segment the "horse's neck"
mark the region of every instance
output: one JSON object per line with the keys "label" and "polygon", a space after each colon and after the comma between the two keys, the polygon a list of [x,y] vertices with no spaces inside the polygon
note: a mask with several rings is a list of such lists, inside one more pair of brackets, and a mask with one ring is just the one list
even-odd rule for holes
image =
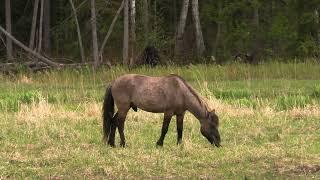
{"label": "horse's neck", "polygon": [[208,111],[206,107],[203,103],[199,102],[199,101],[193,94],[189,93],[187,96],[186,102],[187,110],[191,112],[200,122],[202,120],[207,117]]}

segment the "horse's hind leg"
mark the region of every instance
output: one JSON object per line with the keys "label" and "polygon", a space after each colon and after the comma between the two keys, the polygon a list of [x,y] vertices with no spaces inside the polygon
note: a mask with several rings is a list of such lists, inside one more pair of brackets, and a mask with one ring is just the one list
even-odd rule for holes
{"label": "horse's hind leg", "polygon": [[113,147],[115,146],[115,135],[117,124],[118,113],[116,113],[112,119],[111,128],[110,134],[109,135],[108,144]]}
{"label": "horse's hind leg", "polygon": [[124,128],[124,124],[127,114],[128,111],[130,107],[128,109],[122,110],[120,111],[119,109],[118,114],[119,114],[117,118],[118,123],[117,126],[118,124],[118,129],[120,137],[120,145],[121,147],[125,147],[125,141]]}
{"label": "horse's hind leg", "polygon": [[167,133],[170,122],[173,115],[172,113],[165,113],[164,115],[164,119],[161,132],[161,135],[158,141],[157,140],[157,145],[159,146],[163,146],[163,142],[166,134]]}
{"label": "horse's hind leg", "polygon": [[183,126],[184,112],[183,114],[177,115],[176,118],[177,134],[177,144],[181,144],[182,142]]}

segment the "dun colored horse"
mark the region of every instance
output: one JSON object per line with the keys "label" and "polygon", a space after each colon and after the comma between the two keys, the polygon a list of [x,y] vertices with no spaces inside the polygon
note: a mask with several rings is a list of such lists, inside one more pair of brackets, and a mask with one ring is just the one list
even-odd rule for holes
{"label": "dun colored horse", "polygon": [[[171,75],[160,77],[155,77],[133,74],[127,74],[119,77],[112,82],[106,91],[103,107],[103,126],[104,140],[107,141],[110,146],[115,146],[115,134],[117,127],[120,135],[120,145],[125,147],[124,124],[128,112],[131,107],[135,112],[139,108],[145,111],[156,113],[164,113],[164,119],[161,132],[161,136],[157,142],[157,146],[162,146],[172,116],[176,115],[177,133],[177,144],[180,144],[182,140],[183,121],[186,110],[190,112],[199,120],[201,126],[200,130],[203,136],[205,136],[210,143],[218,147],[220,146],[220,135],[218,130],[219,120],[214,111],[209,111],[206,105],[186,81],[178,75]],[[116,104],[118,111],[114,114],[114,105]]]}

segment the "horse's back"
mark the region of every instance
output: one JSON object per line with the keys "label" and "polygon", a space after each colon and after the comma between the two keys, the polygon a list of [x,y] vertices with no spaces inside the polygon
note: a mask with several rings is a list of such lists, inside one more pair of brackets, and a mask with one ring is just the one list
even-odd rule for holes
{"label": "horse's back", "polygon": [[175,75],[161,76],[156,77],[134,74],[128,74],[119,77],[115,79],[112,85],[114,97],[116,102],[118,106],[132,104],[144,110],[152,112],[163,112],[167,109],[173,108],[176,106],[180,106],[183,102],[183,93],[181,90],[181,82],[178,77],[173,76]]}

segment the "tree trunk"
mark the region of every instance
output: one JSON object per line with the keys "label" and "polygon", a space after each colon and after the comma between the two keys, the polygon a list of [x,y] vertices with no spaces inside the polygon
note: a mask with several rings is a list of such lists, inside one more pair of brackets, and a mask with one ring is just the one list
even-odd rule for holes
{"label": "tree trunk", "polygon": [[0,31],[6,35],[6,37],[13,41],[14,43],[22,48],[29,53],[40,59],[42,62],[47,63],[47,64],[55,67],[59,67],[61,65],[59,64],[58,64],[54,62],[53,62],[47,58],[40,55],[40,54],[33,50],[29,48],[16,39],[8,32],[0,26]]}
{"label": "tree trunk", "polygon": [[44,12],[43,16],[44,20],[43,25],[44,26],[43,33],[43,45],[44,51],[46,54],[50,54],[51,47],[50,34],[50,2],[52,1],[48,0],[45,0],[44,5]]}
{"label": "tree trunk", "polygon": [[[6,29],[9,34],[11,34],[12,33],[11,28],[11,1],[9,0],[5,0],[5,13],[6,25]],[[6,42],[6,46],[8,59],[11,60],[13,59],[13,52],[12,41],[7,35]]]}
{"label": "tree trunk", "polygon": [[124,6],[124,0],[123,0],[120,7],[119,8],[116,13],[115,17],[114,17],[112,22],[107,33],[107,35],[106,35],[100,48],[99,55],[102,56],[103,52],[103,50],[113,30],[115,23],[117,20]]}
{"label": "tree trunk", "polygon": [[254,35],[254,40],[251,55],[250,53],[251,59],[252,59],[250,63],[255,64],[257,64],[260,60],[260,47],[261,45],[259,31],[259,5],[255,5],[254,7],[253,24],[255,30]]}
{"label": "tree trunk", "polygon": [[44,0],[39,1],[41,2],[40,12],[40,16],[39,29],[39,35],[38,48],[38,52],[40,52],[42,48],[42,40],[43,24],[43,16],[44,12],[43,14],[44,10]]}
{"label": "tree trunk", "polygon": [[254,7],[254,13],[253,20],[253,24],[257,30],[259,27],[259,7],[255,6],[257,7]]}
{"label": "tree trunk", "polygon": [[148,0],[143,0],[143,22],[144,32],[144,36],[145,46],[147,46],[149,42],[149,36],[148,38],[149,32],[149,11]]}
{"label": "tree trunk", "polygon": [[130,38],[129,36],[130,44],[130,59],[129,66],[134,65],[135,50],[136,36],[135,32],[136,26],[135,19],[136,13],[135,0],[130,0],[131,4],[130,2]]}
{"label": "tree trunk", "polygon": [[315,17],[315,21],[317,29],[317,38],[316,36],[317,39],[317,43],[319,47],[320,45],[320,30],[319,15],[319,10],[317,9],[315,9],[314,13]]}
{"label": "tree trunk", "polygon": [[193,20],[195,27],[196,42],[197,54],[198,56],[202,56],[205,50],[205,47],[202,33],[200,20],[199,13],[198,0],[192,0],[192,8]]}
{"label": "tree trunk", "polygon": [[96,19],[96,15],[95,4],[95,0],[91,0],[91,19],[92,33],[93,49],[94,66],[96,68],[98,68],[99,64],[98,51],[98,43],[97,36]]}
{"label": "tree trunk", "polygon": [[33,12],[32,24],[31,29],[30,35],[29,48],[32,49],[34,48],[35,36],[36,31],[37,17],[39,4],[39,0],[35,0]]}
{"label": "tree trunk", "polygon": [[83,47],[81,33],[78,20],[77,15],[77,13],[72,0],[69,0],[70,3],[72,8],[75,21],[77,29],[78,40],[80,51],[81,58],[81,62],[85,62],[84,48]]}
{"label": "tree trunk", "polygon": [[182,52],[183,37],[185,29],[187,14],[188,14],[189,0],[183,0],[183,2],[181,10],[180,17],[178,25],[176,32],[175,50],[175,54],[176,56],[180,56]]}
{"label": "tree trunk", "polygon": [[222,24],[221,19],[222,3],[221,0],[218,3],[218,16],[219,20],[215,23],[217,23],[217,31],[216,36],[213,47],[211,55],[212,54],[216,59],[217,57],[217,52],[219,47],[219,43],[221,38],[221,32],[222,26],[221,28]]}
{"label": "tree trunk", "polygon": [[128,1],[130,0],[123,0],[125,1],[124,6],[124,28],[123,45],[123,63],[124,65],[128,65],[128,53],[129,37],[129,5]]}
{"label": "tree trunk", "polygon": [[154,27],[157,27],[157,0],[154,0],[154,15],[153,13],[154,17],[153,19],[154,23]]}

